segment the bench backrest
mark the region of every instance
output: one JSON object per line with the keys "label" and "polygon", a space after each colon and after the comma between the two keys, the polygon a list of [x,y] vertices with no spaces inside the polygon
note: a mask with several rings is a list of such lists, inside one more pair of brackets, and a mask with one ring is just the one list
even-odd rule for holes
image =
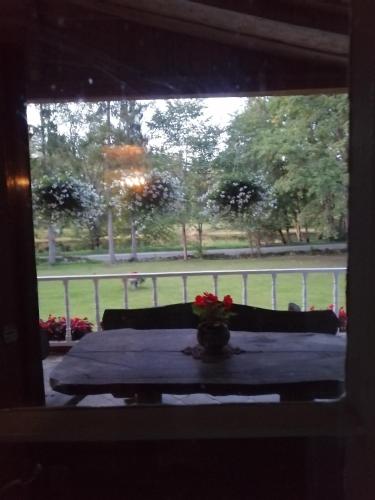
{"label": "bench backrest", "polygon": [[[237,304],[233,304],[234,316],[230,319],[229,326],[230,330],[235,331],[266,332],[311,332],[336,334],[339,325],[338,318],[332,310],[320,310],[304,312],[294,311],[276,311]],[[143,329],[157,329],[196,328],[198,324],[198,317],[193,314],[191,302],[171,305],[138,309],[106,309],[103,314],[102,325],[103,330],[126,328]]]}

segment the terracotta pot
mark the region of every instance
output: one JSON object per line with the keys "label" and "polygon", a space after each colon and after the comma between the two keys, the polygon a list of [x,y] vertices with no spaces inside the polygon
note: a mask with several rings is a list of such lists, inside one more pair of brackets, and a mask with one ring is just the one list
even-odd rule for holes
{"label": "terracotta pot", "polygon": [[204,348],[207,353],[211,354],[215,354],[220,353],[223,349],[223,347],[227,345],[230,338],[230,332],[226,323],[200,323],[198,326],[197,335],[197,339],[199,344]]}

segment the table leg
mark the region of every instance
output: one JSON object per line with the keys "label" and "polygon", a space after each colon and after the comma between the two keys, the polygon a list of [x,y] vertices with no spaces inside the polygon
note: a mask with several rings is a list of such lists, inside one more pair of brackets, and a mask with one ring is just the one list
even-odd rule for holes
{"label": "table leg", "polygon": [[295,401],[312,401],[315,399],[332,399],[339,398],[343,394],[344,390],[344,383],[340,382],[332,382],[328,383],[324,383],[319,387],[313,386],[309,387],[304,384],[292,386],[288,388],[283,388],[280,392],[280,402]]}
{"label": "table leg", "polygon": [[162,404],[162,394],[158,392],[150,392],[146,391],[148,392],[139,392],[134,395],[134,397],[128,398],[124,400],[127,405],[134,405],[145,404],[143,405],[152,404]]}
{"label": "table leg", "polygon": [[77,405],[87,396],[83,395],[75,395],[77,396],[72,396],[65,404],[64,402],[64,406],[75,406]]}

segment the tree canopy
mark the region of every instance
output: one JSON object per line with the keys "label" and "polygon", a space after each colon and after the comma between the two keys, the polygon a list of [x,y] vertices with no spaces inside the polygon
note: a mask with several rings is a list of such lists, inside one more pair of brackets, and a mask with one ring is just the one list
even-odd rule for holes
{"label": "tree canopy", "polygon": [[347,222],[347,213],[346,209],[348,180],[347,159],[348,135],[348,103],[346,95],[317,95],[319,96],[262,97],[249,99],[245,110],[234,118],[227,131],[228,137],[225,149],[217,160],[217,166],[225,172],[234,175],[242,175],[260,173],[275,190],[276,202],[273,217],[274,229],[290,227],[313,226],[323,237],[332,238],[341,237],[345,234]]}
{"label": "tree canopy", "polygon": [[[34,105],[40,119],[30,127],[31,163],[35,189],[45,176],[66,176],[66,172],[91,186],[101,199],[107,213],[107,228],[105,218],[98,211],[89,231],[93,242],[106,233],[114,254],[113,232],[131,232],[133,241],[142,230],[151,232],[148,220],[135,228],[136,197],[131,204],[120,188],[127,176],[135,175],[150,179],[151,174],[169,182],[178,179],[179,188],[171,191],[178,201],[172,210],[151,210],[154,219],[153,234],[167,235],[172,224],[180,224],[186,256],[187,240],[186,225],[195,226],[202,250],[203,222],[225,221],[247,232],[256,232],[259,240],[262,233],[278,233],[285,243],[290,229],[294,228],[299,239],[307,228],[314,229],[319,237],[328,239],[345,238],[347,229],[348,149],[348,98],[343,94],[305,96],[249,98],[243,110],[235,114],[224,130],[209,119],[204,99],[171,99],[158,104],[135,101],[105,101],[93,103],[63,103]],[[59,223],[62,206],[58,202],[50,213],[55,225]],[[45,208],[36,204],[40,216]],[[213,204],[219,217],[213,218]]]}

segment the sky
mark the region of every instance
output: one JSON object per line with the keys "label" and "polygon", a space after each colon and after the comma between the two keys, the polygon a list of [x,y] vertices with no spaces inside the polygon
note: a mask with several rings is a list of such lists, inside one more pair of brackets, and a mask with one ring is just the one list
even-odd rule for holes
{"label": "sky", "polygon": [[[248,98],[240,97],[223,97],[221,98],[205,98],[204,102],[206,106],[205,115],[208,121],[223,128],[227,126],[233,116],[244,108]],[[166,100],[153,100],[154,105],[145,110],[142,125],[142,131],[149,139],[148,143],[150,147],[156,147],[160,146],[160,139],[156,138],[150,138],[148,129],[146,124],[151,118],[156,106],[162,110]],[[29,125],[40,126],[39,112],[36,106],[30,103],[27,108],[27,117]],[[226,135],[225,133],[220,136],[219,149],[223,149],[225,146]],[[64,129],[68,130],[68,124],[60,124],[59,128],[64,134]]]}
{"label": "sky", "polygon": [[207,113],[217,125],[226,125],[230,120],[233,115],[240,111],[244,108],[248,98],[240,97],[227,97],[225,98],[208,98],[204,100],[207,106]]}
{"label": "sky", "polygon": [[[221,98],[207,98],[203,99],[206,107],[206,115],[208,119],[211,118],[213,123],[217,125],[224,126],[228,124],[232,116],[239,111],[244,108],[247,98],[227,97]],[[162,110],[164,100],[155,101]],[[148,119],[150,117],[144,116]]]}
{"label": "sky", "polygon": [[[206,114],[207,118],[211,118],[214,123],[215,124],[223,126],[227,125],[231,119],[232,115],[241,110],[245,105],[247,98],[231,97],[224,97],[222,98],[206,98],[204,101],[207,107]],[[34,105],[29,105],[27,113],[28,121],[31,125],[39,125],[39,118],[38,113]],[[160,106],[163,107],[163,100],[159,100]]]}

